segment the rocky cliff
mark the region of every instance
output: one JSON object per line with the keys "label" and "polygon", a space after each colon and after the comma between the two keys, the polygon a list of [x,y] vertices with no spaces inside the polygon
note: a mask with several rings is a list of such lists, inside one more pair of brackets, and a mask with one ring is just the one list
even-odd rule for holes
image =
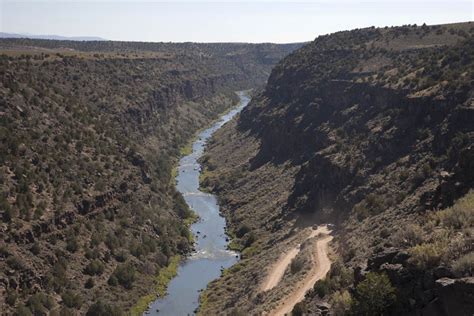
{"label": "rocky cliff", "polygon": [[[244,259],[210,287],[205,294],[204,314],[221,308],[234,312],[261,313],[270,311],[290,287],[297,286],[284,280],[296,277],[288,270],[278,287],[262,293],[258,288],[263,273],[283,249],[281,245],[293,238],[305,227],[327,222],[336,224],[333,260],[333,268],[325,280],[318,282],[303,302],[296,306],[295,313],[326,314],[330,302],[333,314],[406,314],[415,313],[465,315],[472,313],[472,249],[474,165],[474,115],[472,81],[473,58],[472,23],[448,25],[361,29],[322,36],[288,56],[275,67],[264,90],[254,98],[237,120],[217,133],[205,161],[208,168],[202,183],[219,194],[234,237],[233,245],[242,250]],[[446,295],[455,283],[467,291],[455,299]]]}
{"label": "rocky cliff", "polygon": [[[195,44],[192,53],[183,50],[180,44],[155,44],[152,49],[128,42],[126,50],[120,44],[106,42],[114,48],[112,52],[99,44],[26,40],[0,40],[0,85],[0,187],[1,235],[0,268],[0,309],[4,314],[43,315],[50,313],[73,314],[121,314],[126,311],[137,313],[166,286],[166,278],[158,276],[165,267],[175,265],[177,256],[186,254],[192,246],[187,226],[194,218],[174,188],[172,168],[180,154],[180,150],[197,130],[207,125],[222,112],[232,106],[236,98],[233,91],[263,84],[274,62],[293,47],[273,45],[264,49],[272,58],[248,58],[245,63],[225,56],[234,52],[246,53],[246,45],[240,45],[236,51],[229,47],[222,54],[220,45]],[[248,45],[249,51],[262,49],[257,45]],[[201,50],[207,52],[206,57],[196,53]],[[141,296],[141,305],[133,307]],[[93,53],[87,48],[93,44]]]}

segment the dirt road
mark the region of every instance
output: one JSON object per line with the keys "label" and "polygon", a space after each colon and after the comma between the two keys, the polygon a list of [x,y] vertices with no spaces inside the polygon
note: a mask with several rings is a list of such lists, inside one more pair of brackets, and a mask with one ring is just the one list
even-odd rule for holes
{"label": "dirt road", "polygon": [[299,245],[296,247],[291,249],[280,257],[277,262],[272,268],[271,272],[266,278],[264,282],[261,287],[261,291],[266,291],[271,289],[279,283],[283,276],[286,269],[291,262],[296,256],[300,252]]}
{"label": "dirt road", "polygon": [[[276,309],[268,314],[277,316],[284,315],[291,312],[294,306],[303,299],[307,291],[312,288],[315,282],[325,277],[329,270],[331,265],[331,262],[328,256],[328,244],[332,239],[333,237],[329,235],[330,231],[327,226],[319,226],[318,228],[313,230],[307,239],[309,239],[321,234],[325,236],[316,241],[311,255],[313,264],[310,271],[302,281],[294,287],[290,293],[282,300]],[[279,283],[288,265],[291,264],[291,260],[300,252],[300,246],[298,245],[280,257],[270,271],[271,271],[263,283],[261,289],[263,291],[271,289]]]}

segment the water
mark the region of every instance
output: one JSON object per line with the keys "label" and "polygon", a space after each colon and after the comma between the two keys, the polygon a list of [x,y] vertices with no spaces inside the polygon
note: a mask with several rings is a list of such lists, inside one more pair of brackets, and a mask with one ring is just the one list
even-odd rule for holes
{"label": "water", "polygon": [[201,290],[206,288],[207,284],[220,276],[222,268],[227,268],[234,264],[238,261],[238,254],[227,249],[227,244],[225,230],[226,222],[219,212],[219,206],[214,195],[199,191],[199,177],[201,168],[198,160],[202,155],[206,144],[211,135],[242,110],[248,103],[250,99],[244,92],[238,92],[240,100],[239,105],[221,117],[219,121],[199,134],[192,147],[193,151],[190,155],[184,157],[180,160],[176,179],[177,189],[183,196],[188,205],[199,215],[200,220],[190,227],[196,239],[195,250],[188,259],[179,266],[177,276],[171,281],[168,287],[168,294],[152,303],[145,315],[170,315],[174,316],[193,315],[199,304],[199,295]]}

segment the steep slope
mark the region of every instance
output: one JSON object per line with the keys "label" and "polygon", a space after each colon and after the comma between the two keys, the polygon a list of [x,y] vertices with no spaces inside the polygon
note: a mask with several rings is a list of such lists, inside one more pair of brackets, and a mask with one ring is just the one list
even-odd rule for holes
{"label": "steep slope", "polygon": [[[263,63],[257,59],[248,60],[256,70],[244,68],[240,63],[217,57],[200,58],[194,54],[180,53],[179,45],[164,52],[144,51],[132,55],[126,51],[110,54],[105,51],[86,52],[87,43],[23,40],[15,41],[15,48],[9,44],[12,40],[1,40],[0,45],[5,48],[0,58],[0,152],[1,224],[0,281],[0,310],[6,314],[44,314],[51,311],[67,314],[94,312],[118,314],[129,310],[140,297],[154,292],[154,287],[163,288],[167,279],[155,278],[166,266],[176,264],[177,256],[186,254],[192,246],[187,226],[193,217],[181,197],[174,191],[172,168],[180,154],[179,148],[183,147],[197,130],[207,125],[236,101],[233,91],[263,84],[271,62]],[[63,47],[57,50],[39,48],[43,42]],[[282,55],[286,48],[273,46],[269,51]],[[68,49],[67,43],[83,48],[81,52]]]}
{"label": "steep slope", "polygon": [[[243,260],[206,290],[202,314],[213,313],[219,310],[257,314],[274,309],[289,288],[297,287],[309,267],[287,271],[279,285],[262,294],[258,290],[271,263],[299,240],[306,227],[327,222],[336,224],[332,269],[324,282],[319,282],[295,312],[319,313],[328,307],[320,300],[333,302],[333,311],[374,314],[387,313],[401,314],[422,310],[441,313],[457,305],[461,314],[473,310],[468,298],[472,293],[472,279],[460,279],[472,275],[472,222],[474,207],[470,190],[474,184],[474,115],[472,82],[474,43],[472,37],[474,29],[471,23],[433,26],[407,26],[381,29],[371,28],[342,32],[320,37],[287,57],[274,68],[264,91],[256,96],[238,119],[217,133],[206,158],[207,170],[202,184],[218,193],[235,238],[232,245],[243,250]],[[456,282],[439,283],[442,277],[459,278]],[[446,300],[446,292],[456,291],[457,295]],[[303,253],[293,261],[306,262]],[[374,283],[381,289],[370,292],[363,289],[374,288]]]}

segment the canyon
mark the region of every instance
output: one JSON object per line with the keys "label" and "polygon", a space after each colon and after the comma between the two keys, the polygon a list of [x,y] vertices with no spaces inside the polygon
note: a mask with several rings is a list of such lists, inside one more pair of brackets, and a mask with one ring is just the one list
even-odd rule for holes
{"label": "canyon", "polygon": [[[292,44],[201,43],[166,43],[0,39],[0,216],[0,309],[6,315],[103,315],[182,314],[215,315],[468,315],[474,314],[474,247],[474,113],[473,90],[474,25],[470,22],[440,25],[410,25],[380,28],[371,27],[318,36],[313,42]],[[210,262],[209,252],[224,254],[220,260]],[[240,102],[241,113],[228,112]],[[249,97],[234,92],[251,89]]]}

